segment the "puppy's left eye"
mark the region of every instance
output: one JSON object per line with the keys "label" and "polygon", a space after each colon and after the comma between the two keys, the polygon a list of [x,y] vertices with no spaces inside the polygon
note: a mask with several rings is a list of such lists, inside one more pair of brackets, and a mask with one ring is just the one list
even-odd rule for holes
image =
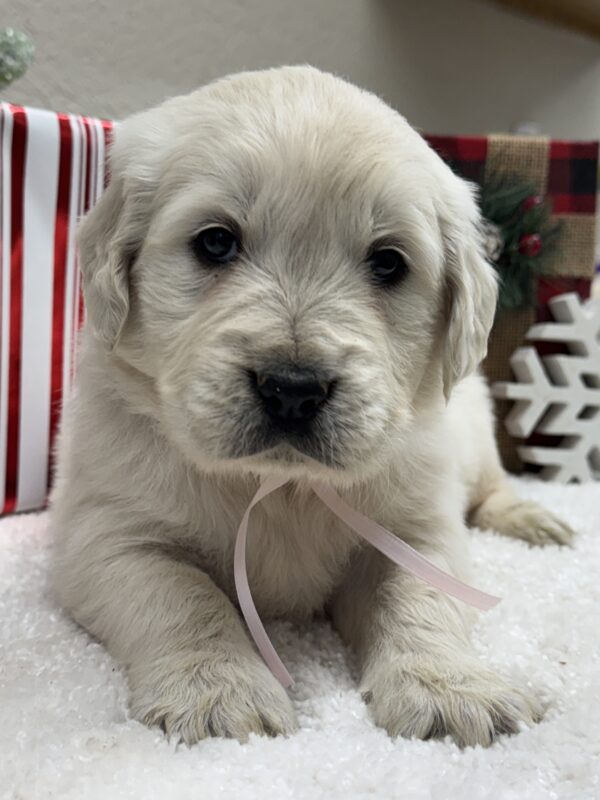
{"label": "puppy's left eye", "polygon": [[237,236],[226,228],[219,226],[214,226],[205,229],[196,235],[191,242],[191,247],[194,254],[200,261],[207,262],[211,264],[225,264],[234,260],[237,256],[240,250],[240,242]]}
{"label": "puppy's left eye", "polygon": [[378,286],[387,287],[394,286],[404,278],[408,272],[408,266],[404,257],[399,251],[392,248],[381,248],[373,251],[370,255],[368,261],[374,281]]}

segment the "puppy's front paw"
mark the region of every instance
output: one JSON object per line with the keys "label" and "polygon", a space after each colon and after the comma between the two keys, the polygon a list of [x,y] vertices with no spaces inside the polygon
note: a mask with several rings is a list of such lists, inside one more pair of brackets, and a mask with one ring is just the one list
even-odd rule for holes
{"label": "puppy's front paw", "polygon": [[558,517],[537,503],[515,499],[513,493],[504,491],[492,494],[484,503],[472,512],[471,519],[474,524],[483,529],[492,529],[506,536],[523,540],[533,545],[542,546],[552,543],[569,546],[574,536],[574,531]]}
{"label": "puppy's front paw", "polygon": [[496,525],[499,532],[507,536],[522,539],[533,545],[542,546],[551,543],[563,545],[569,545],[574,537],[574,531],[556,515],[534,502],[521,501],[505,509]]}
{"label": "puppy's front paw", "polygon": [[479,745],[489,746],[498,735],[516,733],[521,723],[532,724],[542,717],[542,707],[536,699],[510,686],[492,672],[485,669],[473,658],[453,662],[431,657],[398,655],[395,661],[375,664],[365,675],[361,688],[364,697],[371,707],[375,722],[387,730],[390,735],[424,739],[441,738],[449,734],[460,747]]}
{"label": "puppy's front paw", "polygon": [[292,733],[297,727],[294,711],[288,695],[259,658],[253,655],[245,657],[230,653],[195,653],[162,658],[151,663],[136,665],[129,669],[130,707],[132,716],[150,726],[160,725],[167,734],[190,745],[209,736],[235,737],[243,743],[251,733],[273,736]]}

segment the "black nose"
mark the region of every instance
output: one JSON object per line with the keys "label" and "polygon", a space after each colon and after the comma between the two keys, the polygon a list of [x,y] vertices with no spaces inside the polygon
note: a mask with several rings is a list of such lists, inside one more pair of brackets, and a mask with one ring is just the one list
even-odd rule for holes
{"label": "black nose", "polygon": [[266,412],[272,420],[287,428],[301,427],[312,420],[329,397],[332,384],[330,380],[323,380],[313,371],[294,367],[279,371],[251,373],[254,385]]}

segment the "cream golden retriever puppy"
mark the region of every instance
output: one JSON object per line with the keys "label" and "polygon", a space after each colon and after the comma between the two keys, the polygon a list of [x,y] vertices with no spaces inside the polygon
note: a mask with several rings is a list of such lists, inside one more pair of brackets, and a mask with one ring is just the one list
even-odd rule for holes
{"label": "cream golden retriever puppy", "polygon": [[251,733],[291,733],[296,724],[291,700],[257,654],[236,607],[232,562],[236,528],[262,477],[282,471],[294,481],[269,497],[254,511],[248,557],[250,584],[261,616],[303,619],[325,609],[359,661],[361,690],[376,722],[393,735],[424,737],[451,735],[461,745],[487,744],[540,716],[539,703],[530,694],[512,686],[478,661],[469,645],[467,608],[398,568],[352,534],[310,491],[311,479],[329,482],[353,505],[376,519],[452,574],[468,580],[464,520],[539,544],[568,541],[571,531],[549,513],[514,496],[498,460],[486,387],[474,372],[484,355],[496,304],[495,273],[481,253],[478,209],[470,186],[455,176],[402,117],[373,95],[313,68],[295,67],[232,76],[128,120],[119,129],[112,154],[110,186],[81,228],[80,245],[87,311],[76,390],[64,415],[52,512],[56,549],[55,586],[64,607],[126,667],[132,715],[190,743],[212,734],[245,738]]}

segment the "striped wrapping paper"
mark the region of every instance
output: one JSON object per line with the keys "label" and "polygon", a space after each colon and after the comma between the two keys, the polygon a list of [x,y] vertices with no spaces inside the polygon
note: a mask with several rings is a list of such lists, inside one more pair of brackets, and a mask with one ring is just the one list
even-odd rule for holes
{"label": "striped wrapping paper", "polygon": [[52,466],[52,447],[63,399],[70,390],[73,374],[76,336],[84,314],[75,246],[76,222],[98,199],[107,181],[106,154],[113,123],[78,116],[58,114],[2,103],[0,107],[0,513],[37,509],[45,503]]}

